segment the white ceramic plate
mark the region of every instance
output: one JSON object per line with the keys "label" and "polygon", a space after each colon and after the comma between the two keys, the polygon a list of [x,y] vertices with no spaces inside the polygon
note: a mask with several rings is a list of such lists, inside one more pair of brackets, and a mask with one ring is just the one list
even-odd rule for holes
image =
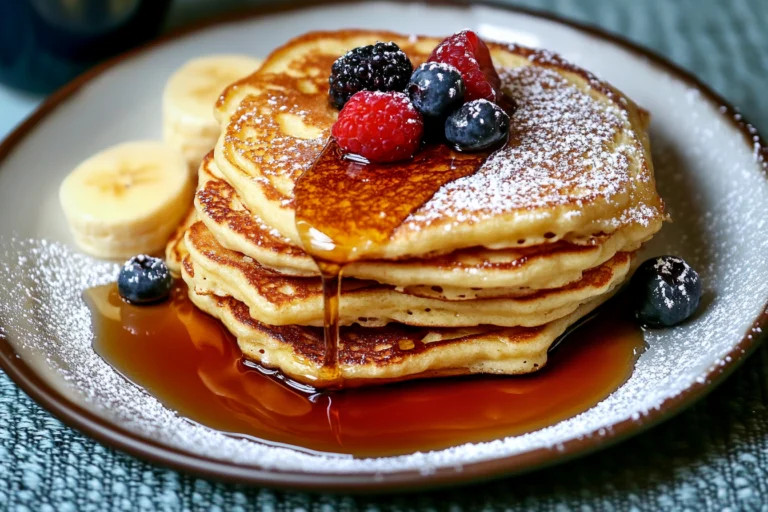
{"label": "white ceramic plate", "polygon": [[[671,415],[713,386],[751,350],[765,321],[768,298],[768,224],[762,218],[768,199],[764,146],[753,128],[700,82],[662,59],[601,32],[535,14],[488,6],[433,5],[379,2],[284,9],[210,24],[131,54],[91,72],[55,95],[0,146],[0,324],[4,340],[0,345],[0,362],[9,375],[38,402],[69,424],[123,450],[169,465],[216,477],[283,486],[348,490],[416,487],[463,481],[532,469],[609,444]],[[659,189],[675,222],[666,226],[641,256],[668,252],[684,257],[700,271],[706,288],[703,312],[693,321],[679,328],[647,334],[648,349],[641,357],[630,380],[607,399],[585,413],[530,434],[433,452],[365,460],[327,457],[227,437],[182,420],[117,375],[92,352],[89,313],[80,296],[84,288],[111,280],[116,266],[80,256],[67,248],[71,243],[57,199],[58,184],[78,162],[106,147],[126,140],[160,138],[162,88],[170,73],[190,58],[203,54],[234,51],[263,56],[290,38],[306,31],[344,27],[387,29],[400,32],[444,35],[469,26],[488,39],[549,48],[613,83],[651,112],[653,148]]]}

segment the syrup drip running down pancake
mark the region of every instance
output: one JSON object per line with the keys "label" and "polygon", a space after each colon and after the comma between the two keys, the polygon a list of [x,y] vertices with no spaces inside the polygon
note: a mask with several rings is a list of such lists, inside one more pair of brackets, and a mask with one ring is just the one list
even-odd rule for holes
{"label": "syrup drip running down pancake", "polygon": [[[590,299],[610,292],[624,279],[629,270],[631,256],[626,253],[620,253],[604,264],[585,271],[581,279],[557,289],[540,291],[518,298],[499,298],[465,301],[451,301],[421,297],[397,291],[392,287],[375,282],[350,279],[343,279],[340,313],[342,326],[356,323],[366,326],[381,326],[394,322],[417,326],[448,327],[461,327],[485,324],[504,326],[536,326],[569,314]],[[262,266],[255,261],[221,247],[203,223],[197,223],[187,230],[185,244],[194,266],[195,287],[198,291],[233,297],[249,306],[252,317],[260,322],[273,325],[304,325],[323,326],[323,293],[320,279],[280,275]]]}
{"label": "syrup drip running down pancake", "polygon": [[[346,279],[342,282],[341,325],[356,323],[368,326],[381,326],[393,322],[415,325],[446,327],[471,326],[483,324],[510,326],[522,325],[535,326],[566,315],[591,298],[610,292],[623,280],[629,270],[631,255],[620,253],[604,264],[587,270],[580,279],[560,288],[540,291],[518,298],[499,298],[465,301],[450,301],[421,297],[398,291],[392,287],[375,282]],[[280,275],[249,258],[243,259],[238,253],[222,248],[202,223],[196,223],[187,232],[185,245],[194,263],[196,288],[204,292],[231,296],[248,305],[254,318],[264,323],[275,325],[297,324],[323,326],[322,289],[320,279]]]}
{"label": "syrup drip running down pancake", "polygon": [[337,386],[340,380],[346,386],[382,384],[419,378],[433,378],[478,373],[521,374],[533,372],[546,365],[548,348],[569,327],[591,312],[612,295],[604,295],[584,304],[568,316],[541,326],[530,328],[517,327],[507,328],[488,326],[459,329],[436,328],[432,329],[416,328],[395,324],[382,328],[349,327],[340,329],[338,373],[329,380],[324,369],[325,348],[322,329],[295,325],[271,326],[253,319],[246,305],[232,298],[197,291],[194,286],[194,270],[188,257],[182,267],[182,276],[190,288],[189,296],[193,303],[202,310],[220,320],[228,330],[236,336],[244,356],[269,368],[278,368],[291,379],[318,388]]}

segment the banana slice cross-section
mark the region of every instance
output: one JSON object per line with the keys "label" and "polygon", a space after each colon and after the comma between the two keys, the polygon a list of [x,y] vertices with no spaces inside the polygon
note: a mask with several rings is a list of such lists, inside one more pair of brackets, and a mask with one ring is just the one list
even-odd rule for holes
{"label": "banana slice cross-section", "polygon": [[76,242],[84,252],[103,258],[126,258],[139,253],[156,253],[163,249],[168,238],[188,209],[194,189],[185,159],[179,150],[161,142],[141,141],[121,144],[98,153],[81,164],[64,180],[60,188],[60,202]]}
{"label": "banana slice cross-section", "polygon": [[256,71],[261,66],[261,60],[243,55],[211,55],[191,60],[176,71],[167,82],[163,96],[163,131],[165,141],[181,150],[187,159],[191,170],[196,171],[202,159],[214,146],[220,133],[220,128],[213,115],[214,105],[222,91],[230,84]]}

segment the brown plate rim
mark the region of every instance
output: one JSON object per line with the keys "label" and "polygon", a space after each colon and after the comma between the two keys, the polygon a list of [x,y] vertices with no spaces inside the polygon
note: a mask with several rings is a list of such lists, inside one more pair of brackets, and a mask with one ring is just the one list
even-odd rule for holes
{"label": "brown plate rim", "polygon": [[[0,366],[13,381],[36,402],[66,424],[104,444],[151,462],[208,478],[288,489],[364,493],[419,490],[503,477],[539,469],[602,449],[668,419],[705,395],[724,380],[758,345],[762,337],[755,334],[768,329],[768,301],[739,344],[724,358],[727,363],[709,371],[704,377],[681,393],[664,401],[660,406],[638,420],[627,419],[611,426],[604,435],[593,434],[564,442],[558,450],[542,448],[507,457],[467,464],[458,471],[453,468],[442,468],[428,474],[412,471],[402,471],[389,474],[360,474],[288,472],[232,463],[201,456],[161,444],[120,427],[74,403],[49,385],[16,354],[8,340],[0,334]],[[694,75],[653,51],[598,27],[568,19],[552,13],[502,4],[493,0],[427,0],[425,4],[459,7],[482,5],[553,21],[597,37],[647,58],[649,62],[701,91],[706,98],[717,107],[722,115],[742,132],[751,151],[757,155],[768,180],[768,146],[752,125],[728,102]],[[39,122],[86,84],[110,68],[126,59],[188,34],[220,24],[281,12],[289,12],[320,5],[311,0],[300,0],[289,5],[265,6],[234,12],[189,26],[158,38],[148,44],[113,58],[84,73],[51,95],[0,143],[0,164]],[[359,0],[333,0],[322,5],[352,3]],[[394,0],[405,3],[409,0]]]}

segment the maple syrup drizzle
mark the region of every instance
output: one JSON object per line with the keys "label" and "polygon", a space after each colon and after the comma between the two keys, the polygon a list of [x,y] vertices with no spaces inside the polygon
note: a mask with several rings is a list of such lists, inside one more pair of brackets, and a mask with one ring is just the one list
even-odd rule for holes
{"label": "maple syrup drizzle", "polygon": [[297,227],[306,251],[319,260],[342,265],[352,261],[383,256],[378,252],[394,231],[412,212],[429,200],[440,187],[449,182],[475,173],[488,156],[489,152],[463,153],[453,150],[444,144],[427,144],[410,160],[383,164],[365,163],[344,157],[337,143],[331,140],[310,168],[298,179],[294,189]]}
{"label": "maple syrup drizzle", "polygon": [[324,370],[338,380],[340,374],[337,364],[338,359],[340,287],[344,265],[350,262],[382,255],[377,252],[402,222],[415,210],[429,200],[440,187],[449,182],[476,172],[491,152],[461,153],[441,143],[428,143],[410,160],[384,164],[364,163],[357,159],[346,158],[337,143],[331,139],[311,167],[298,179],[294,189],[297,228],[305,249],[313,258],[320,269],[323,280],[325,318],[324,341],[326,353]]}
{"label": "maple syrup drizzle", "polygon": [[332,264],[324,264],[320,261],[319,265],[321,269],[324,307],[324,343],[325,347],[323,364],[324,380],[340,382],[340,374],[338,362],[339,330],[339,312],[342,278],[341,269]]}
{"label": "maple syrup drizzle", "polygon": [[243,358],[234,337],[216,320],[197,309],[188,298],[186,286],[179,281],[169,301],[153,306],[134,306],[121,300],[114,284],[88,290],[85,294],[93,315],[96,352],[124,376],[185,418],[227,434],[307,450],[363,457],[397,455],[495,439],[534,431],[585,411],[615,391],[631,374],[636,358],[643,349],[643,336],[620,299],[614,299],[592,321],[574,331],[549,357],[548,365],[534,374],[513,377],[478,376],[432,379],[376,387],[317,393],[307,386],[286,384],[276,371],[262,369]]}
{"label": "maple syrup drizzle", "polygon": [[[361,158],[345,154],[332,137],[311,166],[300,176],[294,188],[296,226],[304,248],[315,261],[322,275],[324,304],[324,342],[326,353],[324,369],[338,379],[339,310],[342,274],[345,264],[368,258],[385,257],[381,250],[385,243],[408,216],[425,203],[444,185],[455,180],[475,173],[496,148],[473,152],[463,152],[453,149],[439,140],[426,141],[421,149],[409,160],[382,164],[370,163]],[[511,118],[517,108],[513,99],[506,95],[501,95],[498,104]]]}

